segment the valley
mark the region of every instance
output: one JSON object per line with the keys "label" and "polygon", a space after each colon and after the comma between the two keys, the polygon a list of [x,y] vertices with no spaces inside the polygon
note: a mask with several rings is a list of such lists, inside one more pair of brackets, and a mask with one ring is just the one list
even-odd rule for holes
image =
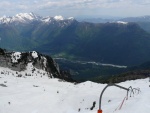
{"label": "valley", "polygon": [[138,66],[146,62],[150,61],[150,35],[148,31],[148,22],[149,17],[133,18],[126,18],[114,21],[114,22],[99,23],[81,22],[78,21],[74,18],[65,18],[61,16],[49,17],[51,16],[44,17],[37,15],[33,13],[21,13],[11,17],[0,17],[0,47],[8,50],[9,51],[36,51],[52,56],[56,61],[62,69],[68,70],[71,74],[73,78],[79,81],[93,80],[102,79],[97,82],[99,82],[125,72],[131,71],[131,67]]}
{"label": "valley", "polygon": [[116,75],[124,72],[127,71],[127,66],[122,66],[110,64],[104,64],[97,62],[84,61],[70,60],[63,58],[54,58],[55,61],[59,64],[60,68],[64,70],[68,70],[70,73],[73,79],[75,79],[77,81],[82,82],[88,80],[92,80],[92,79],[97,77],[101,77],[102,80],[100,81],[102,82],[103,79],[107,79],[113,76],[114,75]]}

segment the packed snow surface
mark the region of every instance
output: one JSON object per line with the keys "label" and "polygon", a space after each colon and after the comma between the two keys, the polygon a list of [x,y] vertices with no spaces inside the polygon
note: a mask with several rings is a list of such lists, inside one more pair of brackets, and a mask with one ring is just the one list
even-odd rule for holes
{"label": "packed snow surface", "polygon": [[[33,76],[24,76],[25,73],[30,73],[32,69],[32,64],[29,64],[27,70],[24,72],[16,72],[9,69],[4,68],[0,68],[0,113],[97,113],[98,108],[99,104],[99,96],[102,90],[107,84],[101,84],[95,83],[88,81],[83,83],[77,84],[70,83],[66,82],[56,79],[50,79],[45,75],[43,70],[37,70]],[[129,96],[128,100],[125,100],[120,111],[119,109],[123,100],[126,95],[126,91],[119,88],[113,86],[109,87],[104,93],[102,100],[102,107],[103,113],[150,113],[150,86],[149,88],[150,83],[148,77],[147,79],[143,79],[119,83],[119,85],[123,86],[127,88],[130,86],[137,88],[138,86],[142,91],[139,93],[132,94],[131,97]],[[96,104],[92,111],[89,109],[93,106],[93,102],[96,102]],[[23,74],[23,77],[15,77],[19,74]]]}

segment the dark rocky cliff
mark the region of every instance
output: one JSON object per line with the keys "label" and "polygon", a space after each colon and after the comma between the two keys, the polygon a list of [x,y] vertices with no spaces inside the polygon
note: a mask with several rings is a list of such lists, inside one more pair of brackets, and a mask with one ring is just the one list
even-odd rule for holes
{"label": "dark rocky cliff", "polygon": [[30,63],[32,63],[33,66],[38,69],[41,69],[47,72],[48,77],[52,78],[55,77],[53,78],[58,78],[71,82],[73,82],[73,79],[71,77],[69,72],[64,70],[59,69],[59,66],[50,56],[41,54],[35,51],[29,52],[9,52],[4,49],[1,49],[0,47],[0,67],[10,68],[11,69],[15,71],[22,71],[26,70],[27,65]]}

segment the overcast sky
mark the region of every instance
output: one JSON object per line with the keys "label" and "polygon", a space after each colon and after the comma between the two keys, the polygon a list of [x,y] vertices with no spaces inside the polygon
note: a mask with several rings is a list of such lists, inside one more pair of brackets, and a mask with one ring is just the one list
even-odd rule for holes
{"label": "overcast sky", "polygon": [[96,17],[107,16],[119,17],[136,16],[150,15],[150,0],[0,0],[0,16],[4,16],[4,15],[8,16],[12,16],[17,14],[18,13],[26,13],[32,12],[38,14],[42,16],[50,16],[61,15],[65,17],[69,17],[71,16],[75,17],[84,16],[92,16]]}

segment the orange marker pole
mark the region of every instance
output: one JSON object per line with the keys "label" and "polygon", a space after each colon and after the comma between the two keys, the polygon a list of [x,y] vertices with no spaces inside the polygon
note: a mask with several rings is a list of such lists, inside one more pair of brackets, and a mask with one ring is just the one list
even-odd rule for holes
{"label": "orange marker pole", "polygon": [[102,113],[102,110],[98,110],[98,112],[96,113]]}

